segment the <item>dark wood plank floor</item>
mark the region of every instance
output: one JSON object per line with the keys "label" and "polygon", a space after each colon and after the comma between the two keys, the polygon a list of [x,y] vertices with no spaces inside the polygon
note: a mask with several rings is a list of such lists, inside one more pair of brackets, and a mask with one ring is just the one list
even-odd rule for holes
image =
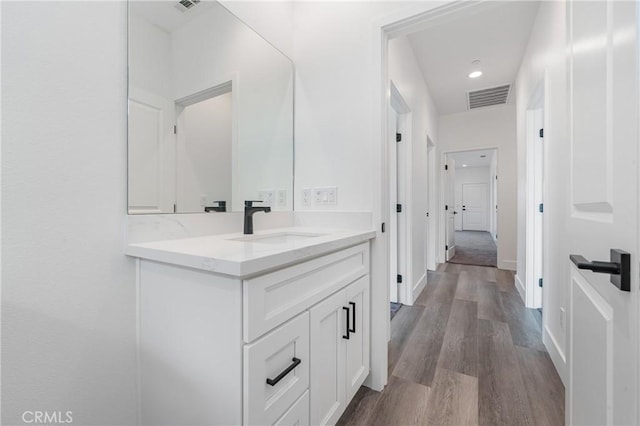
{"label": "dark wood plank floor", "polygon": [[434,272],[429,272],[428,285],[413,306],[403,306],[391,322],[391,340],[389,344],[389,382],[384,391],[379,393],[365,387],[360,389],[339,421],[339,425],[497,425],[564,425],[564,387],[542,343],[539,313],[525,308],[514,286],[512,272],[489,267],[443,264]]}

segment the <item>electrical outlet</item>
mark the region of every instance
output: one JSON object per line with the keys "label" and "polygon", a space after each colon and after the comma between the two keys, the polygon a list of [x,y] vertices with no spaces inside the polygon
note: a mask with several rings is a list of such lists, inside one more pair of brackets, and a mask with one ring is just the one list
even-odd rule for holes
{"label": "electrical outlet", "polygon": [[315,188],[314,190],[314,194],[313,198],[315,206],[316,205],[321,205],[322,203],[323,194],[324,192],[322,188]]}
{"label": "electrical outlet", "polygon": [[280,207],[286,207],[287,203],[287,191],[285,190],[277,190],[277,206]]}
{"label": "electrical outlet", "polygon": [[562,307],[560,307],[560,326],[562,330],[565,330],[566,318],[566,313],[564,308]]}
{"label": "electrical outlet", "polygon": [[312,202],[312,190],[309,188],[303,188],[302,191],[302,206],[311,206]]}

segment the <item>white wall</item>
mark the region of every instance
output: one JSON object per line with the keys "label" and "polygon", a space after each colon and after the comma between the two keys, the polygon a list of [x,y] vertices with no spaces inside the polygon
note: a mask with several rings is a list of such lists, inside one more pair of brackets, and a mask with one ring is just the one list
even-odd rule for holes
{"label": "white wall", "polygon": [[23,424],[21,417],[24,410],[71,411],[74,425],[131,425],[136,423],[135,279],[134,260],[123,255],[126,202],[126,2],[3,2],[2,7],[2,232],[2,424]]}
{"label": "white wall", "polygon": [[516,152],[516,109],[514,104],[453,114],[441,115],[439,123],[439,145],[442,152],[463,151],[485,148],[497,148],[498,164],[498,218],[497,245],[498,267],[502,269],[516,270],[516,229],[517,189],[516,185],[517,175]]}
{"label": "white wall", "polygon": [[[294,56],[296,64],[295,103],[296,114],[295,123],[296,148],[295,153],[296,194],[295,210],[307,210],[314,209],[351,211],[372,210],[373,152],[378,149],[379,123],[372,121],[372,104],[379,101],[379,93],[372,90],[375,67],[381,66],[373,63],[372,42],[372,26],[374,22],[392,11],[407,5],[402,2],[294,2]],[[301,189],[323,186],[338,186],[338,202],[336,206],[301,206]]]}
{"label": "white wall", "polygon": [[[136,322],[135,261],[124,256],[126,213],[127,15],[126,2],[24,2],[2,2],[2,298],[2,424],[22,424],[21,414],[26,410],[71,411],[74,425],[132,425],[137,423]],[[266,4],[261,19],[273,34],[291,34],[290,23],[271,20]],[[237,213],[224,229],[213,226],[217,232],[239,231],[242,216]],[[202,215],[207,223],[221,220],[219,215]]]}
{"label": "white wall", "polygon": [[252,1],[222,0],[219,2],[274,46],[290,58],[293,58],[293,2],[288,0],[282,1]]}
{"label": "white wall", "polygon": [[[408,281],[414,290],[411,297],[415,300],[426,283],[427,259],[427,236],[429,221],[425,214],[430,210],[436,210],[436,206],[429,206],[428,191],[428,175],[427,136],[437,145],[437,132],[438,114],[425,82],[411,46],[406,37],[400,37],[389,41],[388,61],[389,65],[389,76],[411,110],[411,145],[407,162],[408,168],[407,173],[412,178],[407,184],[407,189],[410,196],[407,200],[401,200],[406,206],[405,212],[411,225],[411,231],[408,237],[411,249],[410,270],[408,276]],[[406,300],[405,303],[412,303],[414,300]]]}
{"label": "white wall", "polygon": [[455,217],[455,230],[462,230],[462,219],[463,215],[462,211],[463,193],[463,184],[477,184],[479,183],[486,184],[487,190],[487,223],[487,230],[489,230],[490,218],[490,169],[487,167],[457,167],[455,171],[455,209],[458,213]]}
{"label": "white wall", "polygon": [[567,105],[566,64],[566,23],[565,4],[561,2],[542,2],[532,32],[516,81],[516,88],[518,120],[517,128],[518,142],[518,253],[517,276],[522,281],[526,277],[525,262],[526,257],[525,236],[526,175],[526,112],[531,96],[540,82],[545,79],[545,134],[544,239],[544,243],[543,340],[562,378],[566,379],[567,373],[564,357],[567,335],[561,324],[561,310],[566,308],[569,277],[566,262],[569,254],[567,246],[560,236],[564,235],[566,227],[568,186],[566,175],[566,162],[569,156]]}

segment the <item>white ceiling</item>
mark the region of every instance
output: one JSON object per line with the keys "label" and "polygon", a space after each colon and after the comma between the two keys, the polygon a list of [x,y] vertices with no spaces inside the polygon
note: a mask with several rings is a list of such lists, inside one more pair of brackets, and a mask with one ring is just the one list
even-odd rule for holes
{"label": "white ceiling", "polygon": [[178,0],[141,1],[136,0],[128,2],[131,12],[143,18],[159,27],[169,33],[187,23],[209,9],[216,8],[224,9],[217,1],[205,0],[196,5],[184,12],[174,8]]}
{"label": "white ceiling", "polygon": [[[464,167],[463,164],[470,168],[475,167],[489,167],[494,154],[495,154],[495,150],[478,150],[474,151],[469,151],[446,154],[449,158],[453,158],[455,161],[455,167],[458,168]],[[484,158],[480,157],[484,154]]]}
{"label": "white ceiling", "polygon": [[[445,22],[441,22],[408,36],[428,87],[440,114],[446,114],[467,111],[466,92],[514,82],[520,64],[527,44],[533,22],[539,5],[538,1],[500,1],[498,2],[483,2],[478,6],[460,12],[456,19],[447,18]],[[477,59],[481,61],[482,77],[469,80],[468,75],[472,68],[471,62]],[[513,103],[513,93],[511,93],[509,103]]]}

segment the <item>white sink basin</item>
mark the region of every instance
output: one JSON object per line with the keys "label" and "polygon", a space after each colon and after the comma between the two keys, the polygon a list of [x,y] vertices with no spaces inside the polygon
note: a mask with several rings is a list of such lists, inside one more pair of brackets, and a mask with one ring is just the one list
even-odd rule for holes
{"label": "white sink basin", "polygon": [[248,235],[241,237],[228,239],[230,240],[264,244],[283,244],[301,241],[322,236],[327,234],[304,233],[294,232],[284,232],[280,233],[263,235]]}

